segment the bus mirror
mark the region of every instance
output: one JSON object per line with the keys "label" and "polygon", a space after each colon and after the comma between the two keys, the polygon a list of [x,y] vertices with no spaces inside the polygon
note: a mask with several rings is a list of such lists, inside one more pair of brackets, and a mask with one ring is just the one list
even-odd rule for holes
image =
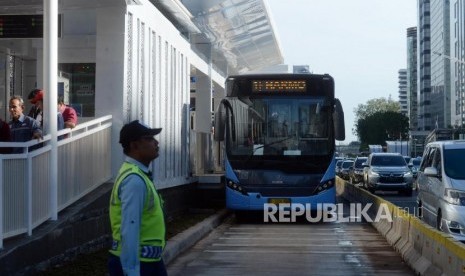
{"label": "bus mirror", "polygon": [[224,140],[225,132],[225,117],[226,117],[224,105],[222,101],[219,105],[214,117],[214,140],[220,142]]}
{"label": "bus mirror", "polygon": [[340,102],[336,97],[335,102],[335,109],[333,115],[334,127],[335,139],[339,141],[345,140],[345,131],[344,114],[341,103]]}

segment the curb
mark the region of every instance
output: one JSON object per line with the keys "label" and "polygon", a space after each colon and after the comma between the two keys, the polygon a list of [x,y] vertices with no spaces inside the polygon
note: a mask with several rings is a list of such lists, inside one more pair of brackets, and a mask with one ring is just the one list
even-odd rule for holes
{"label": "curb", "polygon": [[220,224],[230,214],[229,210],[224,209],[211,216],[200,222],[194,226],[180,233],[168,240],[165,248],[163,254],[163,260],[166,266],[172,261],[179,255],[186,250],[191,247],[209,233]]}

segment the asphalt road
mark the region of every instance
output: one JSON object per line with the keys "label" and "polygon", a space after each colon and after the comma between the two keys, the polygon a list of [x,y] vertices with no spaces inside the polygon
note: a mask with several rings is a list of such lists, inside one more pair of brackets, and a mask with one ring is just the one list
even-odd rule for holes
{"label": "asphalt road", "polygon": [[[417,202],[416,203],[417,195],[417,190],[414,190],[411,197],[401,195],[397,192],[393,191],[377,191],[376,190],[375,195],[379,196],[386,200],[391,202],[407,211],[411,214],[417,215],[418,213]],[[360,184],[355,184],[358,185],[360,188]]]}
{"label": "asphalt road", "polygon": [[280,275],[414,275],[413,271],[402,261],[401,257],[369,223],[363,222],[329,222],[311,223],[307,222],[291,223],[263,223],[263,218],[245,223],[238,223],[234,216],[230,216],[225,222],[215,229],[205,238],[170,263],[168,267],[168,275]]}

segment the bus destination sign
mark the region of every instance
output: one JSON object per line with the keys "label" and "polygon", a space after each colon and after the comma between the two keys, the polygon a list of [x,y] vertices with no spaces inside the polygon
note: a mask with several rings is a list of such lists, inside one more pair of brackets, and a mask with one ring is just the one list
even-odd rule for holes
{"label": "bus destination sign", "polygon": [[252,92],[306,92],[306,80],[252,80]]}
{"label": "bus destination sign", "polygon": [[43,38],[43,15],[39,14],[35,14],[33,15],[0,15],[0,38]]}

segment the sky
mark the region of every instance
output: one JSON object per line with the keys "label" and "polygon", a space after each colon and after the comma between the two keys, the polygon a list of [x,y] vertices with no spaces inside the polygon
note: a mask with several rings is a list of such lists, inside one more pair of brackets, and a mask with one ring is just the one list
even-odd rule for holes
{"label": "sky", "polygon": [[309,65],[311,72],[317,74],[329,73],[335,80],[335,96],[340,99],[344,110],[346,139],[343,144],[357,140],[357,136],[353,134],[355,119],[354,110],[360,104],[365,104],[370,99],[390,97],[394,100],[398,101],[398,70],[406,68],[407,60],[407,28],[417,26],[417,0],[288,0],[265,0],[268,6],[283,55],[285,64],[294,65]]}

